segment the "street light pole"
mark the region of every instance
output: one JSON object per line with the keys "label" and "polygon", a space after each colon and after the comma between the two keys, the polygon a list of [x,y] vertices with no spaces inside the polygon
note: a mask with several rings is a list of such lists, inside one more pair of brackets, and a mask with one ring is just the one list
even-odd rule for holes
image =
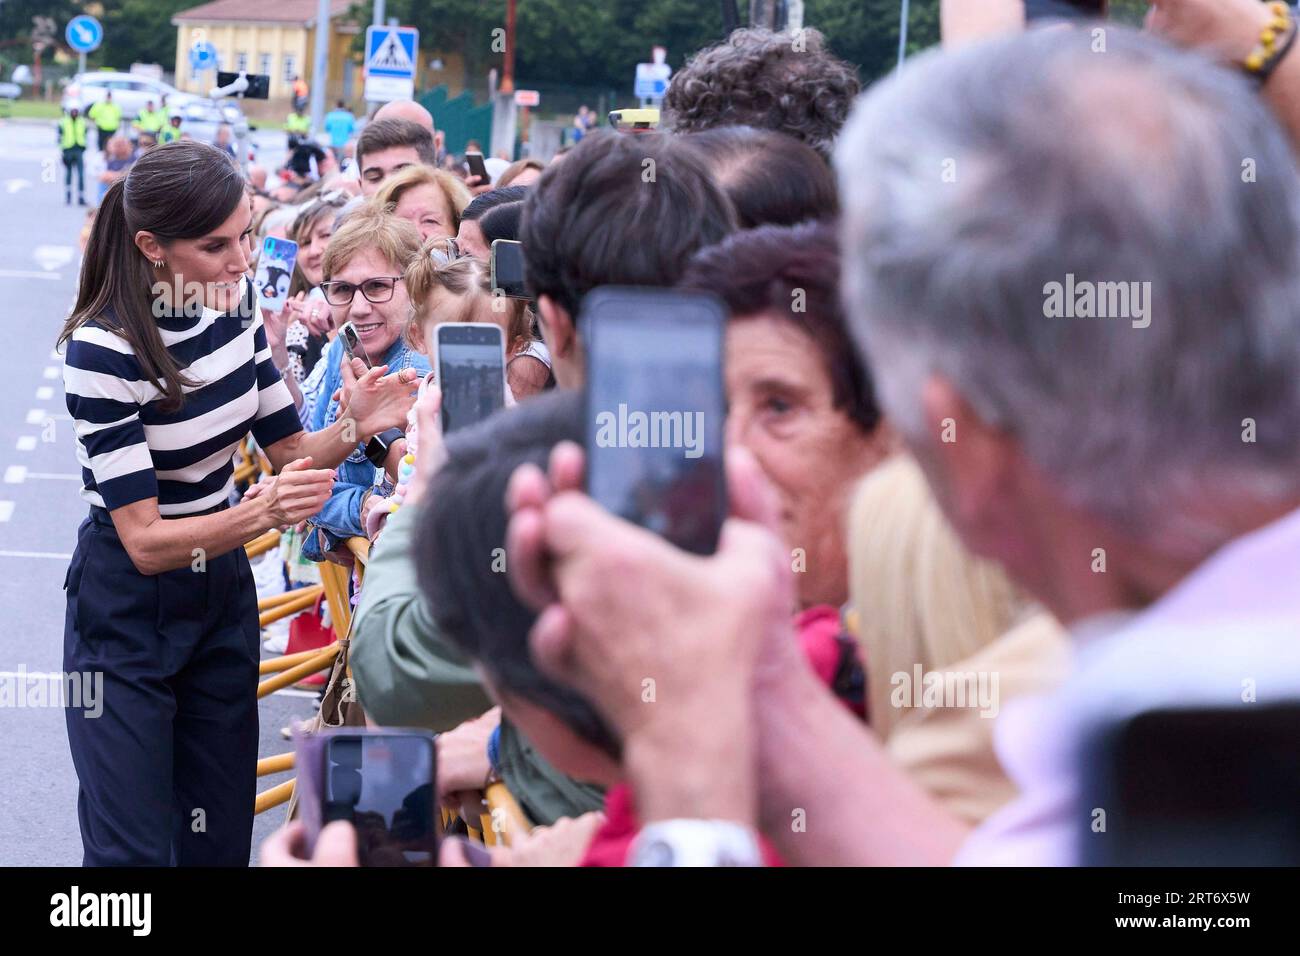
{"label": "street light pole", "polygon": [[328,65],[329,33],[332,25],[330,18],[330,0],[318,0],[313,76],[310,96],[311,128],[313,137],[318,135],[322,128],[324,113],[325,89],[328,79]]}

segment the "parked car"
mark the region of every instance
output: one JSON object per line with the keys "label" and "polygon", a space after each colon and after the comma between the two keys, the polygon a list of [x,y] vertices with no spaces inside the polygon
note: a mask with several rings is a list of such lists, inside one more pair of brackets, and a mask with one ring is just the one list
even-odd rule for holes
{"label": "parked car", "polygon": [[215,100],[204,98],[192,98],[178,111],[182,117],[182,130],[189,133],[193,139],[210,143],[215,140],[218,127],[223,124],[229,124],[237,141],[243,141],[249,132],[249,124],[237,103],[229,100]]}
{"label": "parked car", "polygon": [[173,110],[181,110],[186,103],[196,98],[191,94],[183,93],[166,83],[140,75],[117,72],[102,71],[77,74],[65,88],[62,99],[62,106],[66,110],[76,105],[84,113],[93,103],[103,100],[106,92],[112,90],[114,102],[122,109],[125,120],[133,120],[148,101],[152,100],[157,108],[163,95],[168,96],[168,106]]}

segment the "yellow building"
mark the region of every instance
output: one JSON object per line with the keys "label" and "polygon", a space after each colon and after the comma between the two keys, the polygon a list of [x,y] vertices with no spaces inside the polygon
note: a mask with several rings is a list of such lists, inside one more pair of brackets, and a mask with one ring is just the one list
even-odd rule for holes
{"label": "yellow building", "polygon": [[[300,75],[310,86],[313,76],[318,0],[216,0],[176,13],[170,22],[177,27],[175,86],[185,92],[205,94],[215,85],[215,72],[196,73],[190,66],[189,51],[196,42],[209,41],[217,50],[219,70],[269,74],[272,110],[282,112],[292,97],[293,78]],[[365,29],[344,19],[352,0],[330,0],[331,28],[326,89],[326,109],[332,108],[337,98],[359,104],[364,87],[359,57],[351,54],[354,37]],[[246,109],[254,101],[245,101]]]}

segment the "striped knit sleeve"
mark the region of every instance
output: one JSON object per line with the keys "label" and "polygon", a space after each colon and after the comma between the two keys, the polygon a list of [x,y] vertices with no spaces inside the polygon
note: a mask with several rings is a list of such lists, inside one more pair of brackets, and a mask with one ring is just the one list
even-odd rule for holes
{"label": "striped knit sleeve", "polygon": [[158,497],[158,483],[140,415],[140,393],[144,383],[134,356],[124,349],[121,339],[98,327],[87,326],[78,330],[68,343],[64,367],[64,381],[67,407],[73,419],[76,435],[84,450],[83,466],[91,472],[96,490],[109,511],[134,502]]}
{"label": "striped knit sleeve", "polygon": [[259,315],[254,327],[254,345],[259,405],[252,432],[260,447],[265,448],[302,430],[292,396],[272,358],[259,310]]}

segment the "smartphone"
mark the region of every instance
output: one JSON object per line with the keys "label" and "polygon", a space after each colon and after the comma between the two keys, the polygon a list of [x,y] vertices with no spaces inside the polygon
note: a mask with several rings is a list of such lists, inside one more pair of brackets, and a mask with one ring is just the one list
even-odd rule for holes
{"label": "smartphone", "polygon": [[643,132],[652,131],[658,128],[660,121],[660,110],[656,108],[628,108],[611,111],[608,115],[610,125],[615,129],[621,132]]}
{"label": "smartphone", "polygon": [[360,358],[367,368],[372,368],[373,364],[366,350],[362,344],[359,335],[352,322],[347,322],[340,328],[339,333],[343,343],[343,347],[349,359],[354,358]]}
{"label": "smartphone", "polygon": [[296,736],[299,801],[306,837],[306,852],[313,853],[321,827],[335,820],[347,820],[356,827],[360,866],[435,866],[437,861],[438,805],[435,780],[437,762],[435,736],[425,730],[341,728]]}
{"label": "smartphone", "polygon": [[1073,20],[1105,18],[1108,12],[1108,0],[1025,0],[1025,17],[1027,22],[1046,19],[1053,20]]}
{"label": "smartphone", "polygon": [[513,298],[530,298],[525,285],[525,265],[521,242],[512,240],[498,239],[491,242],[490,269],[491,286],[493,290],[500,289],[503,295]]}
{"label": "smartphone", "polygon": [[1300,759],[1300,702],[1202,707],[1160,708],[1139,713],[1092,731],[1083,744],[1078,837],[1082,866],[1300,866]]}
{"label": "smartphone", "polygon": [[504,407],[505,389],[504,337],[500,327],[489,323],[442,323],[435,326],[435,358],[436,378],[442,393],[441,417],[444,434],[475,424]]}
{"label": "smartphone", "polygon": [[264,311],[275,313],[282,311],[288,298],[290,285],[299,245],[293,240],[269,237],[264,239],[254,279],[254,285],[257,291],[259,304]]}
{"label": "smartphone", "polygon": [[579,320],[587,361],[586,412],[587,492],[611,512],[656,533],[685,550],[699,554],[713,554],[727,510],[723,450],[726,407],[723,380],[725,308],[715,296],[674,290],[607,286],[593,290],[583,300]]}
{"label": "smartphone", "polygon": [[465,159],[470,175],[479,177],[479,185],[490,184],[491,178],[486,168],[483,154],[479,152],[466,152]]}

